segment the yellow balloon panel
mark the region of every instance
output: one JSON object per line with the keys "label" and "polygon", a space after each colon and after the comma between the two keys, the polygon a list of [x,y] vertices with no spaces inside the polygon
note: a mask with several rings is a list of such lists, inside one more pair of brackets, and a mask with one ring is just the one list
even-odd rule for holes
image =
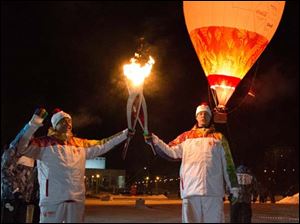
{"label": "yellow balloon panel", "polygon": [[276,30],[281,19],[283,11],[285,5],[285,1],[184,1],[183,4],[184,15],[187,28],[189,33],[193,30],[203,27],[217,26],[238,28],[239,29],[257,33],[265,37],[270,41]]}
{"label": "yellow balloon panel", "polygon": [[[268,44],[268,40],[264,37],[254,32],[228,27],[219,27],[213,26],[211,27],[204,27],[193,30],[190,34],[191,39],[206,76],[217,75],[233,76],[239,79],[242,79],[263,51]],[[236,79],[231,83],[226,83],[233,87],[234,87],[238,84]],[[220,84],[221,83],[210,82],[210,85]]]}

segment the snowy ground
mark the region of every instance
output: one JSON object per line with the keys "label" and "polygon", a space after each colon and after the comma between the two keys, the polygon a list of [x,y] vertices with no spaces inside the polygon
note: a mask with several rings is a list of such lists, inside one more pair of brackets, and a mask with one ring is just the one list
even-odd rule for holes
{"label": "snowy ground", "polygon": [[288,196],[284,198],[277,202],[279,204],[299,204],[299,193],[296,194],[292,196]]}
{"label": "snowy ground", "polygon": [[[116,196],[109,196],[96,199],[86,199],[86,211],[85,222],[88,223],[164,223],[181,223],[181,200],[172,200],[168,199],[164,196],[133,197]],[[299,223],[299,204],[275,204],[267,203],[263,204],[255,203],[253,206],[253,217],[252,219],[253,223]],[[229,204],[225,202],[225,221],[229,223]],[[145,205],[141,199],[136,207],[136,200],[140,198],[144,199]]]}

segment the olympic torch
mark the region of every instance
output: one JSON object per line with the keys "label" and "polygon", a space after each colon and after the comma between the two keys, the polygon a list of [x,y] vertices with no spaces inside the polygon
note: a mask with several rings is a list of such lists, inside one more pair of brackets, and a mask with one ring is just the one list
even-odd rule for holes
{"label": "olympic torch", "polygon": [[[134,130],[138,121],[145,134],[143,135],[148,135],[148,117],[146,103],[143,94],[143,84],[145,79],[150,75],[152,67],[155,62],[153,58],[150,55],[147,62],[142,65],[142,56],[136,52],[134,57],[130,59],[130,64],[123,65],[123,71],[127,81],[127,85],[129,96],[127,102],[127,122],[129,130]],[[128,137],[125,144],[123,149],[122,158],[125,159],[127,151],[130,141],[132,137]],[[154,147],[151,147],[154,154],[155,155]]]}

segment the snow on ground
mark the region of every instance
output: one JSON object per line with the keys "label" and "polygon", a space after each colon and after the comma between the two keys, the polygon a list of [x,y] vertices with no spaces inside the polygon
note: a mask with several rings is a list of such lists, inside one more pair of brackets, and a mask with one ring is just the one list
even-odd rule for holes
{"label": "snow on ground", "polygon": [[[136,200],[140,200],[135,197],[130,198],[126,195],[127,199],[115,199],[107,201],[94,198],[87,198],[86,202],[85,219],[85,223],[181,223],[182,203],[180,199],[173,200],[163,199],[156,199],[146,196],[145,203],[143,206],[136,206]],[[288,204],[266,203],[256,203],[252,205],[253,212],[252,223],[299,223],[299,204]],[[225,221],[227,224],[230,220],[230,206],[228,203],[224,203]]]}
{"label": "snow on ground", "polygon": [[299,193],[296,194],[292,196],[288,196],[284,198],[277,202],[275,203],[284,204],[299,204]]}
{"label": "snow on ground", "polygon": [[146,199],[153,199],[153,200],[157,199],[155,200],[160,199],[167,199],[169,198],[162,194],[158,195],[140,195],[132,196],[128,195],[130,196],[118,195],[111,195],[112,198],[116,200],[117,199],[124,199],[128,198],[129,199],[134,199],[132,200],[141,198]]}

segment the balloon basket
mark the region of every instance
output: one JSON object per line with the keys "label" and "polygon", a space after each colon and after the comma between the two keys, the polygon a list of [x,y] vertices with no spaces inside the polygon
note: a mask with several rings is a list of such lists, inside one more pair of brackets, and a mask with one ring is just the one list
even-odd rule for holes
{"label": "balloon basket", "polygon": [[227,113],[225,112],[216,111],[212,112],[214,113],[214,123],[227,123]]}

